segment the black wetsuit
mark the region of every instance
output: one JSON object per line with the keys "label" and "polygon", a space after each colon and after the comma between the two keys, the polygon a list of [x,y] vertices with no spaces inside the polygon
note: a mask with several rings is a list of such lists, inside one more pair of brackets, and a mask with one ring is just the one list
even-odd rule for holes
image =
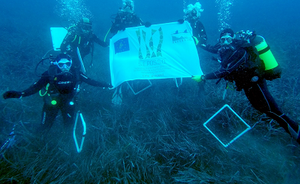
{"label": "black wetsuit", "polygon": [[[44,104],[42,114],[42,124],[39,130],[45,132],[47,132],[51,127],[60,109],[61,110],[64,123],[66,127],[71,127],[73,124],[76,111],[76,100],[75,98],[77,91],[79,83],[84,82],[88,84],[93,86],[104,87],[109,87],[110,85],[104,82],[99,82],[91,79],[82,73],[80,73],[77,77],[74,72],[56,73],[59,69],[54,66],[54,68],[44,73],[40,79],[30,87],[22,92],[22,97],[29,96],[36,93],[42,89],[47,87],[47,92],[42,92],[44,96]],[[55,99],[56,105],[51,103]]]}
{"label": "black wetsuit", "polygon": [[199,45],[206,44],[207,40],[207,36],[204,25],[202,23],[199,19],[194,19],[190,18],[192,19],[187,19],[187,20],[190,24],[192,28],[193,32],[193,36],[197,39],[198,43],[196,44]]}
{"label": "black wetsuit", "polygon": [[142,21],[136,14],[128,12],[119,12],[115,18],[115,20],[112,25],[110,31],[111,33],[116,34],[118,31],[125,30],[125,28],[132,27],[140,26],[144,24],[143,23]]}
{"label": "black wetsuit", "polygon": [[99,45],[104,47],[108,47],[108,43],[105,42],[99,39],[95,34],[90,31],[89,34],[83,34],[79,27],[75,26],[70,28],[60,47],[61,51],[62,52],[68,54],[72,57],[73,61],[73,66],[77,68],[81,66],[78,58],[77,49],[78,46],[82,59],[91,52],[93,55],[94,43],[100,44]]}
{"label": "black wetsuit", "polygon": [[266,81],[263,76],[258,76],[258,80],[253,80],[253,76],[257,76],[257,72],[253,70],[246,70],[240,71],[242,67],[247,61],[251,59],[250,54],[244,48],[240,47],[235,48],[230,46],[226,46],[229,48],[225,49],[222,46],[219,50],[219,58],[221,62],[221,67],[218,71],[211,73],[205,75],[204,79],[215,79],[224,78],[225,80],[234,81],[238,90],[244,90],[247,97],[253,107],[261,112],[266,114],[270,117],[275,120],[289,133],[300,143],[300,125],[292,120],[283,113],[278,106],[268,89]]}

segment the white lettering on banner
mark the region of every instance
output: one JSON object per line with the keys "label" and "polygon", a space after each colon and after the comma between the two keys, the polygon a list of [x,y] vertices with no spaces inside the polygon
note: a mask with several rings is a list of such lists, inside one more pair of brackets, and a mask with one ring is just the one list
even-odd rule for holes
{"label": "white lettering on banner", "polygon": [[138,67],[135,68],[134,71],[142,74],[142,76],[147,78],[149,77],[153,78],[154,77],[161,77],[165,76],[165,72],[167,69],[171,69],[171,67],[166,64],[166,60],[163,58],[152,58],[154,59],[150,59],[140,60],[139,63]]}
{"label": "white lettering on banner", "polygon": [[139,66],[154,66],[166,64],[166,60],[163,58],[159,58],[159,59],[157,58],[155,58],[153,59],[140,60],[139,62]]}

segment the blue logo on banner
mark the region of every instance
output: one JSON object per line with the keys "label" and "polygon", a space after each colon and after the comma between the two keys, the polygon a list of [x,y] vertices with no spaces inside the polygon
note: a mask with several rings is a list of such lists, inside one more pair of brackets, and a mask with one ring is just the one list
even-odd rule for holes
{"label": "blue logo on banner", "polygon": [[122,39],[121,39],[115,42],[114,45],[115,50],[115,54],[131,50],[129,48],[129,43],[128,38],[124,38]]}

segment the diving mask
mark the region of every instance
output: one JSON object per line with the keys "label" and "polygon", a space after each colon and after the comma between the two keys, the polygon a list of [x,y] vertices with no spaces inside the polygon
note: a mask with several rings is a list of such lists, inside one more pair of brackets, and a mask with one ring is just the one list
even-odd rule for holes
{"label": "diving mask", "polygon": [[81,26],[81,30],[83,34],[87,34],[91,33],[92,29],[92,25],[90,24],[84,24]]}
{"label": "diving mask", "polygon": [[65,58],[63,58],[57,62],[57,65],[60,70],[64,72],[67,71],[69,71],[72,65],[72,60],[69,60]]}
{"label": "diving mask", "polygon": [[228,45],[232,43],[233,37],[232,37],[228,35],[225,35],[220,38],[220,43],[223,45]]}

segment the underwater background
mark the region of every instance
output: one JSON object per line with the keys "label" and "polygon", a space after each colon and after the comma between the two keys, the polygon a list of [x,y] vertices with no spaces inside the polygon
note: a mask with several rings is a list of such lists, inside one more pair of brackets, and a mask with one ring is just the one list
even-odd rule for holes
{"label": "underwater background", "polygon": [[[80,94],[80,108],[87,123],[87,134],[82,153],[77,153],[73,142],[67,142],[63,136],[51,136],[45,139],[34,136],[33,131],[40,122],[43,100],[36,94],[22,99],[0,100],[0,146],[8,140],[13,127],[15,126],[15,143],[11,147],[1,151],[0,160],[0,183],[281,183],[300,183],[300,145],[276,123],[252,108],[242,92],[227,90],[226,98],[223,99],[225,82],[207,81],[200,92],[197,84],[187,77],[178,89],[173,80],[155,80],[151,88],[135,96],[128,89],[123,92],[123,102],[121,106],[113,106],[111,102],[113,91],[99,89],[85,84]],[[8,90],[24,90],[39,78],[34,73],[35,66],[52,47],[50,31],[50,27],[68,27],[83,16],[91,18],[94,32],[99,38],[104,38],[111,25],[114,16],[122,5],[122,0],[54,0],[50,1],[30,0],[1,1],[0,12],[0,73],[1,77],[0,90],[1,94]],[[234,31],[245,30],[255,30],[257,34],[263,35],[283,70],[282,77],[273,81],[268,81],[269,88],[280,108],[294,120],[300,123],[300,86],[299,81],[300,35],[300,2],[295,0],[286,1],[282,0],[200,0],[203,10],[201,20],[206,29],[209,44],[215,44],[219,36],[219,30],[229,25]],[[228,104],[253,128],[225,149],[202,125],[225,104]],[[186,5],[197,2],[189,0],[150,0],[135,0],[135,12],[144,22],[148,21],[152,24],[174,22],[184,17],[183,9]],[[87,75],[93,79],[110,81],[109,64],[109,49],[95,45],[94,66],[87,69]],[[211,59],[212,54],[200,49],[199,56],[204,73],[213,71],[220,66]],[[57,135],[63,129],[60,115],[51,130],[53,135]],[[38,72],[43,72],[43,66]]]}

